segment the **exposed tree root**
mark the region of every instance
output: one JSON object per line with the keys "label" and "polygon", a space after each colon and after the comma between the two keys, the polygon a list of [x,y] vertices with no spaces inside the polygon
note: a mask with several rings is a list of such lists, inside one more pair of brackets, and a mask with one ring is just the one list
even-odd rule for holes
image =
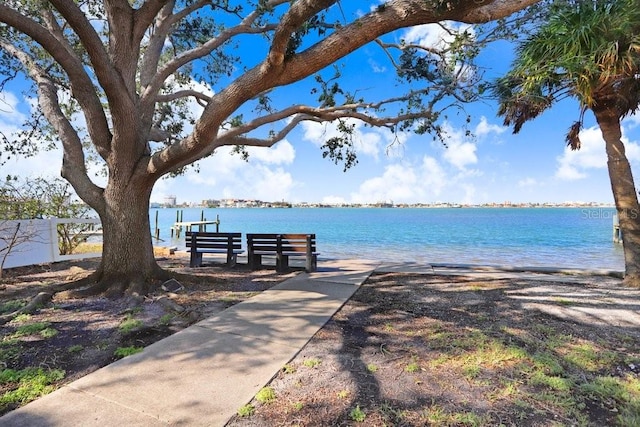
{"label": "exposed tree root", "polygon": [[69,291],[77,289],[88,286],[89,284],[94,283],[98,280],[101,274],[100,270],[97,270],[89,275],[83,278],[66,283],[59,284],[52,287],[53,292],[56,293],[64,291]]}
{"label": "exposed tree root", "polygon": [[48,304],[52,299],[55,293],[53,292],[40,292],[25,306],[20,309],[10,313],[0,316],[0,325],[6,323],[10,321],[17,316],[21,314],[32,314],[39,309],[44,306]]}

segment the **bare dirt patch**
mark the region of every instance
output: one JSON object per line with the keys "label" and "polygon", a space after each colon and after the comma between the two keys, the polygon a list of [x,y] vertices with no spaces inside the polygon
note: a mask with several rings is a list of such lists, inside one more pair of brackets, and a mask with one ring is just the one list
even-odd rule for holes
{"label": "bare dirt patch", "polygon": [[459,276],[380,274],[372,276],[354,296],[290,363],[268,385],[272,399],[255,399],[229,422],[229,426],[337,426],[356,425],[379,426],[513,426],[608,425],[640,426],[640,291],[621,287],[619,280],[591,277],[578,284],[568,280],[528,279],[482,278]]}
{"label": "bare dirt patch", "polygon": [[[272,270],[249,271],[244,265],[231,268],[215,265],[192,269],[187,258],[173,257],[159,260],[160,265],[173,272],[184,289],[170,292],[160,289],[147,297],[141,304],[124,298],[112,299],[97,297],[77,299],[57,294],[49,304],[30,315],[21,315],[0,327],[0,415],[22,405],[36,397],[31,394],[45,387],[46,391],[70,382],[118,359],[129,351],[135,351],[269,288],[295,274],[282,275]],[[9,269],[0,283],[0,314],[13,311],[50,286],[79,279],[93,272],[98,264],[97,259]],[[46,373],[58,373],[49,384],[29,384],[29,390],[22,386],[20,378],[10,378],[20,371],[33,373],[34,369]]]}

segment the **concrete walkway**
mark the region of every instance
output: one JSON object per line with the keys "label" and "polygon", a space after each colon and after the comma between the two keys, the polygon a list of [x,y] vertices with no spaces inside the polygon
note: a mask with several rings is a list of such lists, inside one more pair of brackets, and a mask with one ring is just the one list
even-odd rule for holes
{"label": "concrete walkway", "polygon": [[222,426],[290,361],[313,336],[353,294],[377,266],[376,262],[342,260],[321,262],[317,272],[299,275],[207,319],[153,344],[140,353],[120,360],[63,387],[0,418],[0,426],[23,427],[76,426],[80,427],[143,426]]}

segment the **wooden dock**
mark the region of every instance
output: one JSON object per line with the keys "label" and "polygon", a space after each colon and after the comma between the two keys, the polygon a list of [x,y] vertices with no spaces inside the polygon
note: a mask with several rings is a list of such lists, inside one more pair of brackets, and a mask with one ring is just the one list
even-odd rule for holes
{"label": "wooden dock", "polygon": [[207,231],[207,225],[216,225],[216,232],[219,232],[219,227],[220,221],[217,219],[212,221],[210,220],[197,221],[175,222],[171,229],[171,237],[174,237],[174,232],[176,238],[179,238],[183,229],[187,232],[192,231],[194,227],[198,227],[198,231],[203,232]]}
{"label": "wooden dock", "polygon": [[616,243],[622,243],[623,240],[622,231],[620,227],[618,215],[616,213],[613,217],[613,242]]}
{"label": "wooden dock", "polygon": [[203,232],[207,232],[207,226],[215,225],[215,231],[219,233],[219,228],[220,222],[219,215],[216,215],[216,220],[207,220],[204,215],[204,211],[201,212],[200,221],[183,221],[183,213],[181,210],[176,213],[176,220],[174,224],[171,228],[171,238],[175,237],[179,239],[183,229],[187,232],[193,231],[194,228],[197,227],[197,231]]}

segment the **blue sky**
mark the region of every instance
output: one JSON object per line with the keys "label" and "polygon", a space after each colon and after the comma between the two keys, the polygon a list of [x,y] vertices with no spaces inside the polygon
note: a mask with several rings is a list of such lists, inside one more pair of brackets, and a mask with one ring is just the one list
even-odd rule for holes
{"label": "blue sky", "polygon": [[[162,202],[167,195],[176,195],[179,203],[224,198],[255,199],[270,201],[342,203],[372,203],[391,200],[396,203],[437,202],[468,203],[505,202],[612,202],[603,141],[592,115],[588,114],[582,134],[582,149],[574,153],[565,147],[564,138],[569,127],[578,116],[577,103],[566,100],[525,126],[519,135],[513,135],[496,115],[497,105],[485,102],[468,105],[467,110],[472,116],[471,125],[475,138],[465,137],[454,116],[448,124],[447,149],[427,135],[395,134],[358,125],[357,148],[359,163],[347,172],[321,156],[320,144],[335,131],[332,125],[309,124],[300,127],[271,149],[251,149],[248,163],[222,149],[200,163],[200,172],[189,171],[185,176],[158,181],[152,195],[152,201]],[[345,62],[347,79],[378,95],[392,93],[395,76],[377,47],[366,46]],[[55,150],[29,159],[12,160],[0,167],[0,174],[17,174],[27,176],[58,176],[63,156]],[[17,86],[8,86],[0,95],[0,131],[8,134],[19,126],[34,100],[23,100]],[[632,116],[623,122],[623,136],[635,175],[640,174],[640,117]],[[491,46],[483,53],[481,62],[487,77],[494,77],[506,70],[510,62],[510,50],[504,44]],[[439,36],[433,25],[405,31],[402,37],[414,40],[435,40]],[[279,97],[279,103],[298,102],[295,91],[289,91],[291,98]]]}

